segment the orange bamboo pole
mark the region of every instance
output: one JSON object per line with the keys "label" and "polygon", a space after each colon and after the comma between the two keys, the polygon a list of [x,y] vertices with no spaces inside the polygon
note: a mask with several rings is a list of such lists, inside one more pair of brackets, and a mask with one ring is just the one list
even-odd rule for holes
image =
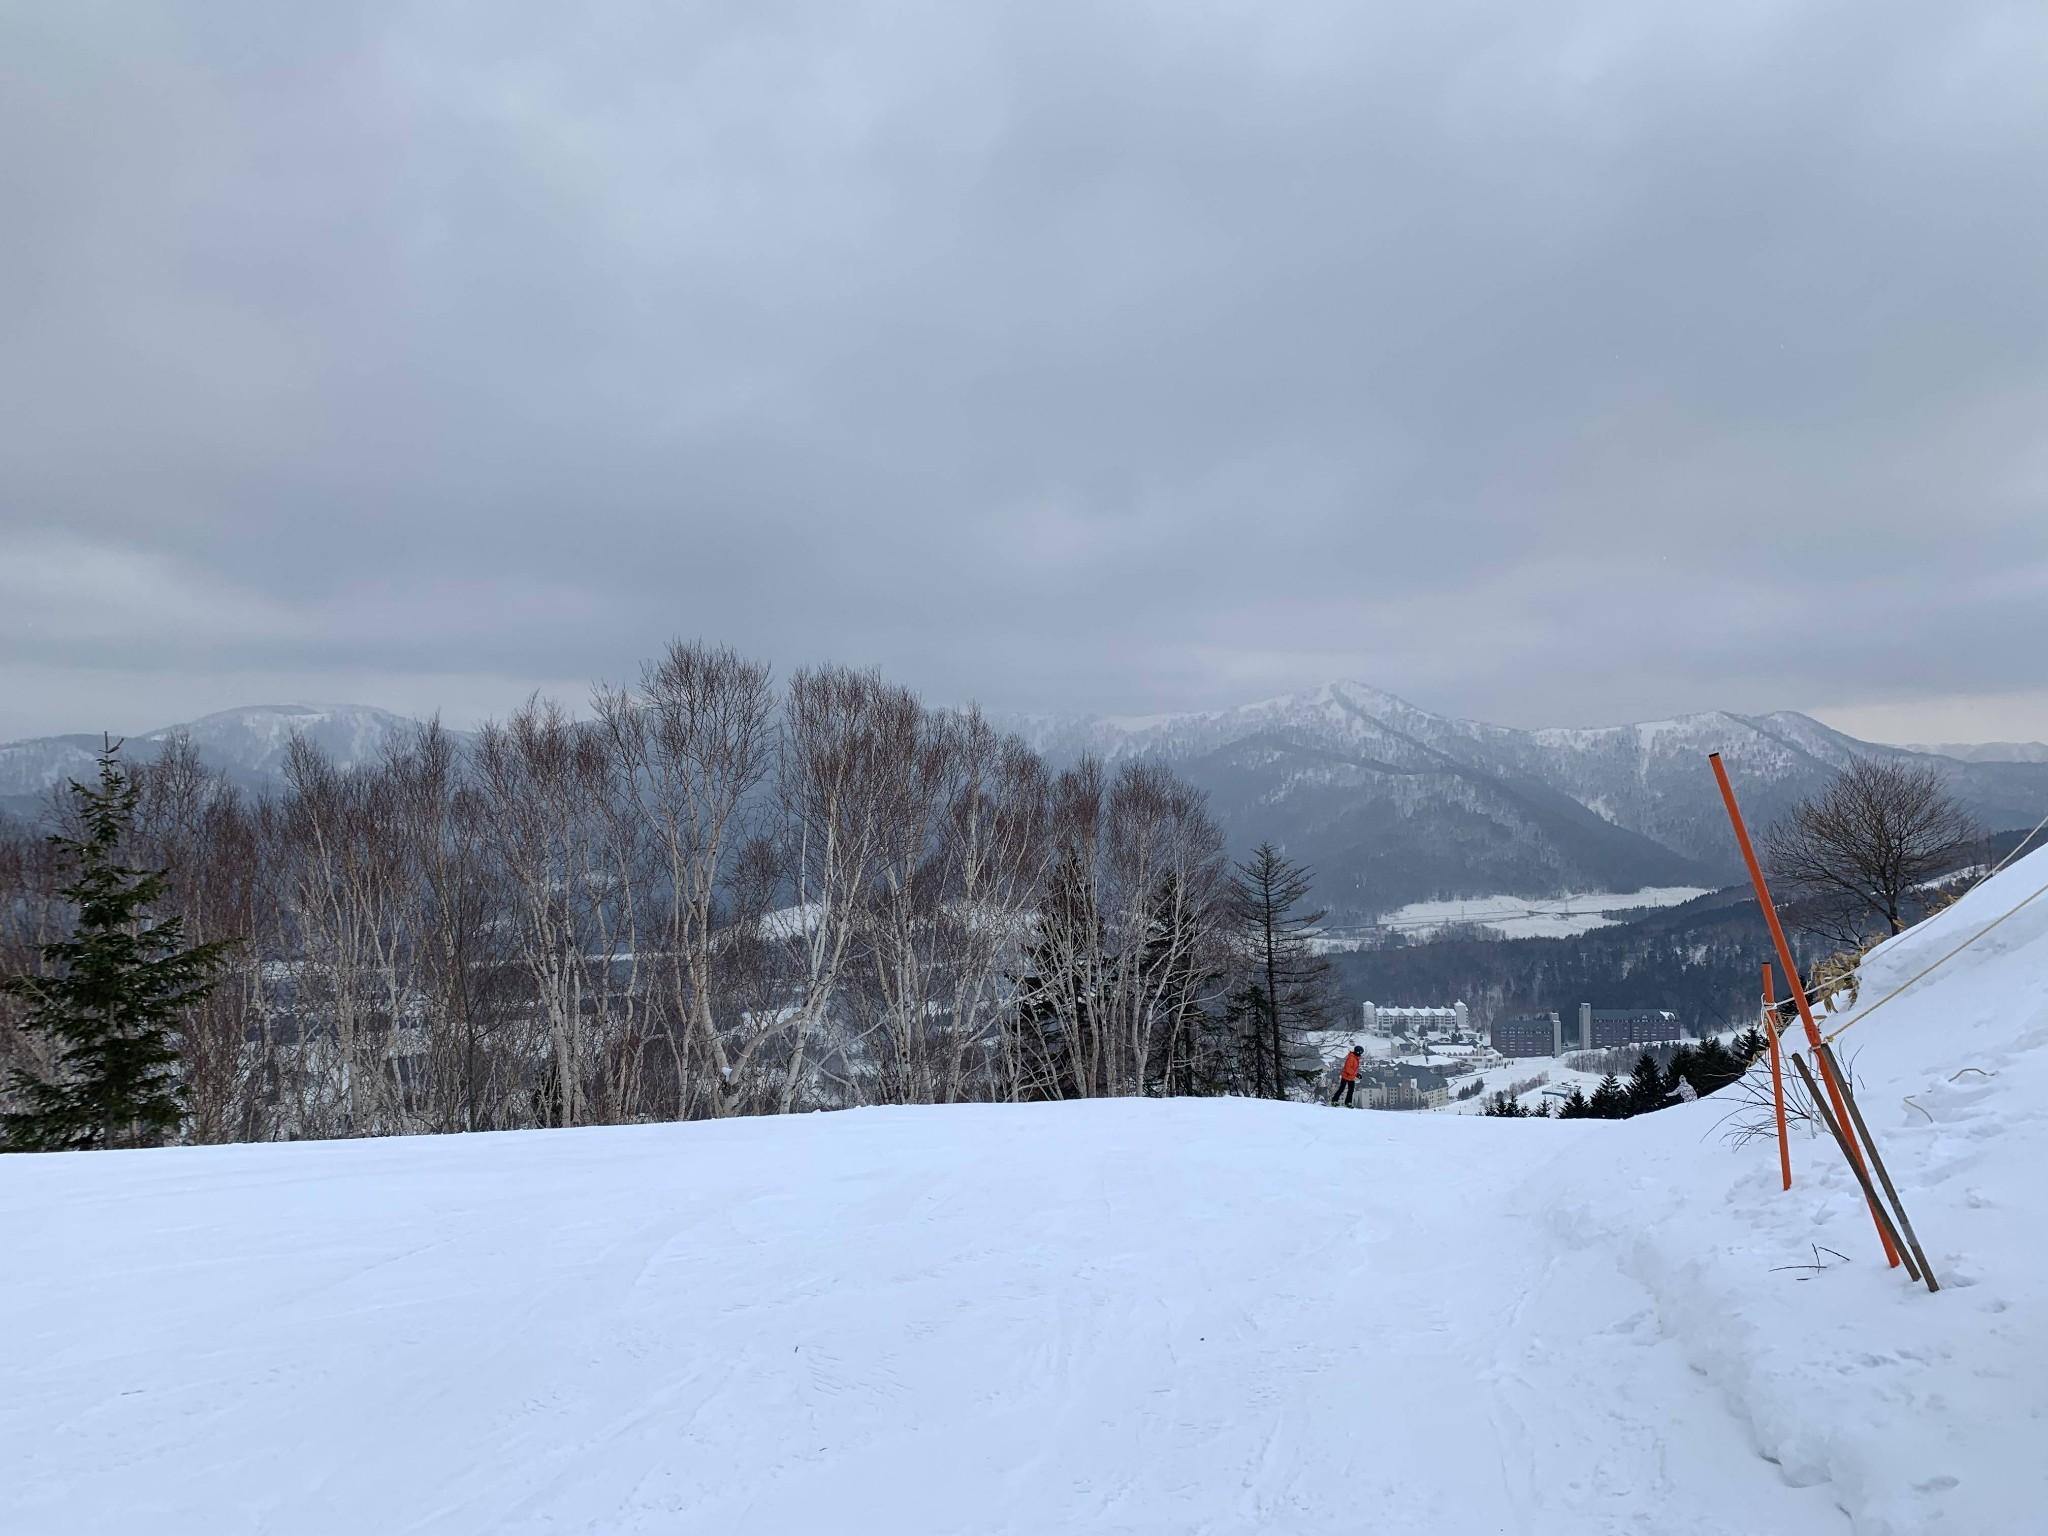
{"label": "orange bamboo pole", "polygon": [[[1837,1123],[1844,1128],[1843,1146],[1862,1182],[1868,1182],[1858,1147],[1846,1129],[1850,1122],[1837,1084],[1819,1050],[1823,1040],[1811,1012],[1804,985],[1792,955],[1720,754],[1716,751],[1708,756],[1758,900],[1807,1036],[1832,1102]],[[1900,1256],[1886,1229],[1888,1221],[1872,1196],[1871,1215],[1889,1264],[1897,1268]]]}
{"label": "orange bamboo pole", "polygon": [[1780,1045],[1778,1035],[1772,968],[1771,963],[1765,960],[1761,966],[1765,1032],[1767,1036],[1777,1134],[1781,1165],[1782,1189],[1789,1191],[1792,1186],[1792,1176],[1783,1089]]}

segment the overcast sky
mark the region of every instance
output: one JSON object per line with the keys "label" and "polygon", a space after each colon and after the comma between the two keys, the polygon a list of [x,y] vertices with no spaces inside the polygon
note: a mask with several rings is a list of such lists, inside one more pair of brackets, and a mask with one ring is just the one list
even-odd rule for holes
{"label": "overcast sky", "polygon": [[1702,708],[1798,708],[1890,740],[2048,737],[2048,6],[1957,3],[1359,3],[781,3],[578,5],[21,4],[0,4],[0,734],[145,729],[238,703],[347,699],[472,721],[542,687],[576,697],[681,634],[727,641],[777,664],[874,663],[938,700],[1123,713],[1221,705],[1352,676],[1436,709],[1517,725],[1609,723]]}

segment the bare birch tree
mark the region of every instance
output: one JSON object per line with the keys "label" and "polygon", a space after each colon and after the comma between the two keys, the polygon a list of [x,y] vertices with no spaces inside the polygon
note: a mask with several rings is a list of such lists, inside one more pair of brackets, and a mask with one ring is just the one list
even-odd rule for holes
{"label": "bare birch tree", "polygon": [[486,725],[475,753],[494,852],[515,895],[520,956],[533,990],[531,1008],[549,1043],[550,1071],[531,1087],[536,1119],[566,1126],[619,1117],[626,1097],[620,1079],[632,1065],[615,1051],[622,1025],[630,1025],[633,989],[618,985],[620,965],[634,954],[623,878],[606,842],[601,804],[613,790],[609,756],[594,733],[576,725],[556,703],[535,700],[502,725]]}
{"label": "bare birch tree", "polygon": [[976,709],[949,718],[955,774],[942,828],[940,855],[946,901],[938,929],[949,987],[950,1037],[936,1096],[944,1103],[970,1096],[1016,1097],[1015,1054],[1005,1051],[1000,1017],[1011,997],[1011,980],[1020,970],[1037,898],[1045,879],[1046,837],[1050,780],[1042,760],[1017,739],[995,731]]}
{"label": "bare birch tree", "polygon": [[885,855],[889,834],[891,753],[913,726],[920,707],[907,691],[884,683],[876,673],[831,667],[798,672],[791,680],[780,745],[778,782],[785,864],[792,906],[772,919],[791,954],[794,991],[787,1035],[787,1057],[775,1108],[786,1113],[793,1105],[808,1068],[835,1074],[849,1087],[861,1067],[843,1049],[824,1062],[808,1056],[833,1020],[848,967],[867,916],[866,901]]}
{"label": "bare birch tree", "polygon": [[363,1135],[386,1127],[387,1052],[398,1016],[392,965],[396,905],[403,895],[399,868],[389,831],[392,819],[382,784],[370,773],[341,771],[300,737],[294,739],[286,755],[285,829],[294,844],[290,901],[300,947],[293,966],[294,998],[311,1098],[300,1107],[308,1134]]}
{"label": "bare birch tree", "polygon": [[1213,991],[1218,971],[1211,956],[1221,922],[1223,841],[1201,795],[1158,763],[1132,762],[1120,769],[1107,798],[1103,843],[1109,959],[1101,1007],[1109,1074],[1101,1091],[1133,1095],[1165,1081],[1164,1063]]}
{"label": "bare birch tree", "polygon": [[737,1109],[743,1079],[719,1029],[715,1005],[716,952],[719,936],[721,883],[735,841],[745,835],[739,819],[771,766],[773,702],[768,669],[727,649],[675,642],[660,660],[645,667],[638,691],[598,689],[595,709],[617,765],[620,788],[650,830],[660,854],[667,904],[664,975],[668,980],[673,1017],[684,1022],[682,1040],[671,1050],[679,1101],[687,1106],[691,1096],[690,1059],[700,1052],[712,1068],[705,1101],[721,1116]]}

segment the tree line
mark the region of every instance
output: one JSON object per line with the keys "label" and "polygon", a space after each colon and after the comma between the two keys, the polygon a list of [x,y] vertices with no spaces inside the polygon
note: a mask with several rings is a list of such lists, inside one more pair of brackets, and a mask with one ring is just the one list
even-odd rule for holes
{"label": "tree line", "polygon": [[1606,1073],[1591,1095],[1575,1083],[1554,1108],[1547,1102],[1533,1109],[1523,1105],[1512,1091],[1497,1092],[1483,1109],[1487,1116],[1624,1119],[1666,1108],[1687,1098],[1703,1098],[1737,1082],[1769,1046],[1761,1027],[1752,1026],[1728,1043],[1713,1035],[1694,1042],[1682,1042],[1662,1053],[1646,1049],[1639,1055],[1629,1078],[1625,1081],[1613,1072]]}
{"label": "tree line", "polygon": [[[175,738],[154,760],[125,764],[110,745],[100,782],[54,798],[52,835],[0,834],[0,1106],[15,1146],[87,1146],[371,1135],[705,1118],[850,1106],[1137,1095],[1306,1092],[1320,1066],[1299,1039],[1329,1008],[1303,871],[1269,847],[1233,869],[1204,798],[1159,763],[1085,761],[1059,771],[973,710],[937,710],[874,673],[831,667],[799,671],[778,688],[764,665],[719,647],[677,643],[628,687],[596,689],[587,720],[539,698],[467,739],[426,722],[367,766],[340,767],[302,739],[292,743],[278,793],[242,792]],[[141,1062],[119,1098],[105,1069],[116,1057]]]}

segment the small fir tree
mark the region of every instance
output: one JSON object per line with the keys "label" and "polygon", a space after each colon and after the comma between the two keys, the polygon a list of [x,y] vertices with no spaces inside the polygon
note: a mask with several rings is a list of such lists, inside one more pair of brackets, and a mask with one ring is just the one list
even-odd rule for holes
{"label": "small fir tree", "polygon": [[1591,1104],[1581,1086],[1574,1083],[1558,1108],[1557,1118],[1562,1119],[1592,1118]]}
{"label": "small fir tree", "polygon": [[120,862],[121,848],[135,813],[137,790],[120,765],[117,744],[109,741],[99,757],[99,787],[71,784],[82,833],[49,839],[74,874],[60,892],[77,910],[72,935],[41,946],[44,973],[0,975],[0,992],[27,1001],[23,1030],[55,1045],[55,1071],[46,1078],[17,1070],[9,1085],[26,1107],[0,1117],[0,1134],[9,1150],[66,1150],[159,1144],[177,1131],[183,1117],[183,1090],[177,1078],[176,1032],[181,1014],[212,992],[228,941],[185,946],[181,919],[150,920],[149,911],[168,890],[168,871],[135,869]]}

